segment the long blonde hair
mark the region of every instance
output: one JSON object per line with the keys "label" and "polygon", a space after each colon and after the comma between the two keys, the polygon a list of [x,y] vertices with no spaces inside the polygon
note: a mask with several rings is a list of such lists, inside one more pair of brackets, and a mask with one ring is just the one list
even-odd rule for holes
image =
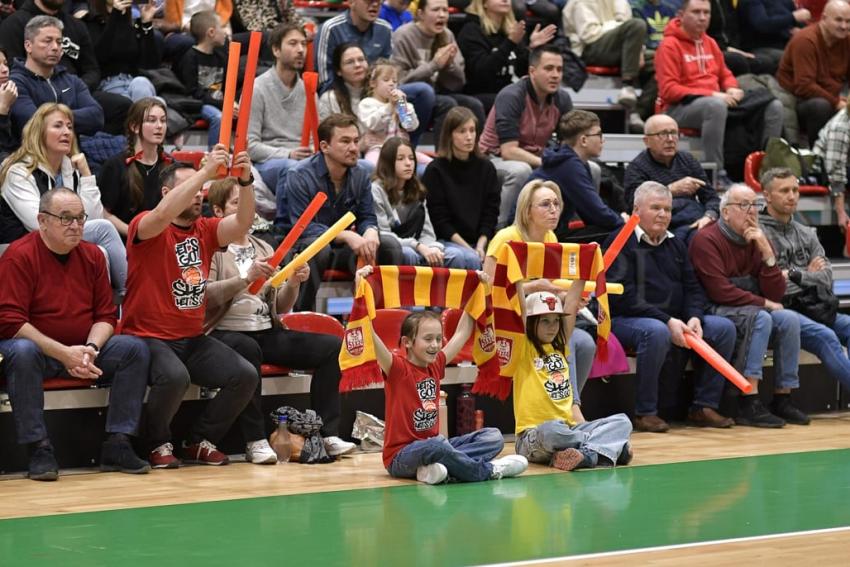
{"label": "long blonde hair", "polygon": [[471,4],[464,10],[468,13],[479,17],[482,27],[486,35],[492,35],[500,32],[505,35],[508,35],[512,27],[516,22],[512,7],[502,21],[501,28],[498,28],[494,20],[489,17],[485,8],[485,4],[486,0],[472,0]]}
{"label": "long blonde hair", "polygon": [[[60,103],[45,103],[40,106],[25,125],[23,129],[21,146],[6,159],[0,169],[0,185],[4,182],[9,170],[14,163],[22,162],[26,164],[28,174],[32,174],[40,165],[48,166],[49,162],[47,157],[45,143],[46,119],[53,112],[61,112],[73,123],[73,113],[69,107]],[[71,155],[80,153],[75,135],[72,139]]]}
{"label": "long blonde hair", "polygon": [[554,182],[537,179],[527,183],[520,191],[517,201],[514,225],[519,231],[524,242],[529,242],[530,238],[529,234],[531,209],[533,205],[533,197],[536,192],[542,188],[547,188],[552,190],[563,211],[563,202],[560,187]]}

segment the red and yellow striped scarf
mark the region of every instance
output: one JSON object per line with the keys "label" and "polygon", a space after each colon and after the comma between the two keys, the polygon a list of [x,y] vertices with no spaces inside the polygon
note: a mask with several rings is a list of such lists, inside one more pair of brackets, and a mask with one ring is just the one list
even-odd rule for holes
{"label": "red and yellow striped scarf", "polygon": [[523,280],[543,278],[550,279],[596,280],[596,293],[599,309],[597,337],[599,358],[605,361],[607,352],[607,341],[610,331],[610,320],[603,258],[597,244],[528,243],[512,241],[501,247],[498,254],[492,292],[496,339],[496,348],[500,368],[499,377],[479,375],[472,391],[505,399],[511,391],[511,380],[516,370],[517,360],[514,346],[526,341],[516,283]]}
{"label": "red and yellow striped scarf", "polygon": [[[463,309],[475,320],[473,356],[480,376],[485,375],[491,380],[498,376],[498,363],[495,357],[495,337],[493,329],[493,313],[490,295],[475,271],[441,268],[405,266],[379,266],[371,275],[361,281],[357,288],[339,359],[342,376],[339,390],[343,392],[382,381],[382,374],[377,362],[372,332],[372,321],[376,314],[376,309],[415,306],[434,306]],[[387,345],[391,350],[394,345]]]}

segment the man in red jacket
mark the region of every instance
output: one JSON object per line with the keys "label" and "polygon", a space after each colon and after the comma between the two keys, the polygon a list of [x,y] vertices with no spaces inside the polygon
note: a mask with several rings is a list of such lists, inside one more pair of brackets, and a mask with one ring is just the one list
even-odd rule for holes
{"label": "man in red jacket", "polygon": [[841,92],[850,75],[850,7],[850,3],[844,0],[832,0],[825,6],[820,23],[801,30],[792,37],[785,50],[776,75],[778,81],[783,88],[797,97],[796,108],[800,124],[805,127],[809,144],[814,145],[820,130],[836,112],[846,106],[846,98],[841,96]]}
{"label": "man in red jacket", "polygon": [[[682,128],[695,128],[700,130],[707,162],[715,162],[719,173],[719,186],[724,187],[729,184],[724,168],[724,145],[726,122],[729,108],[738,106],[744,98],[745,94],[724,62],[723,54],[715,40],[706,34],[711,15],[710,0],[683,0],[680,16],[672,20],[664,30],[664,37],[655,55],[656,76],[659,92],[656,111],[669,113]],[[782,130],[782,104],[777,100],[773,100],[764,107],[764,126],[762,138],[778,137]]]}
{"label": "man in red jacket", "polygon": [[[751,188],[742,184],[733,184],[721,198],[719,220],[695,234],[690,247],[689,255],[695,271],[710,301],[714,304],[713,314],[730,317],[738,329],[739,342],[733,362],[753,386],[751,394],[741,396],[736,424],[760,427],[780,428],[787,422],[804,425],[809,423],[809,417],[790,403],[790,390],[799,386],[798,369],[800,345],[800,323],[796,312],[784,310],[781,302],[786,289],[786,279],[777,263],[774,250],[758,223],[758,212],[764,205]],[[762,377],[762,365],[765,352],[772,338],[776,387],[770,411],[762,405],[758,395],[758,383]]]}
{"label": "man in red jacket", "polygon": [[3,364],[18,442],[29,448],[29,478],[36,480],[57,480],[58,468],[44,419],[43,378],[56,376],[73,377],[99,383],[112,383],[105,429],[110,436],[103,445],[100,465],[102,470],[145,474],[151,468],[133,452],[128,436],[136,434],[149,373],[149,352],[143,341],[134,337],[113,334],[117,319],[104,256],[96,245],[82,241],[83,226],[87,217],[80,197],[68,189],[58,188],[44,193],[39,202],[38,229],[15,241],[0,259],[0,279],[4,287],[0,300],[0,353],[5,359]]}

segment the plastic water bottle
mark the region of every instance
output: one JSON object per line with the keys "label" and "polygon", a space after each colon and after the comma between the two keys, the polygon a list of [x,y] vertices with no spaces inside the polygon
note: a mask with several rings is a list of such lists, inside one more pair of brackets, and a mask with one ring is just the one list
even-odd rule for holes
{"label": "plastic water bottle", "polygon": [[291,455],[291,444],[290,433],[288,427],[288,421],[286,416],[280,416],[278,420],[278,428],[273,436],[271,446],[278,458],[278,463],[288,463]]}
{"label": "plastic water bottle", "polygon": [[475,400],[471,392],[471,385],[465,383],[462,387],[462,392],[457,401],[456,435],[464,435],[475,431]]}
{"label": "plastic water bottle", "polygon": [[413,125],[413,116],[409,113],[404,99],[399,99],[396,104],[397,113],[399,118],[399,122],[401,126],[404,130],[410,130]]}

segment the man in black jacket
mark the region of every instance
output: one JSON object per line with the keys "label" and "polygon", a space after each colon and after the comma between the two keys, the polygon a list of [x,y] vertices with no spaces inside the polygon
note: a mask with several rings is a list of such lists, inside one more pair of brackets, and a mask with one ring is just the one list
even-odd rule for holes
{"label": "man in black jacket", "polygon": [[120,95],[97,90],[101,80],[101,73],[92,42],[85,24],[72,16],[63,9],[66,0],[28,0],[18,10],[0,23],[0,40],[8,51],[10,61],[16,58],[23,59],[27,56],[24,46],[24,29],[28,21],[37,15],[48,15],[59,19],[63,25],[63,36],[62,41],[63,55],[60,64],[68,71],[80,77],[104,111],[105,119],[105,131],[114,134],[121,134],[128,111],[132,101]]}
{"label": "man in black jacket", "polygon": [[[647,181],[635,190],[634,211],[640,218],[639,224],[608,272],[608,279],[623,283],[624,294],[610,297],[612,313],[617,314],[612,320],[612,330],[624,347],[637,352],[635,430],[664,433],[670,426],[657,415],[659,381],[663,372],[675,381],[680,380],[686,358],[670,346],[686,349],[685,335],[692,334],[703,338],[725,359],[730,359],[735,344],[736,330],[730,319],[706,314],[707,300],[690,262],[685,242],[667,230],[670,223],[673,201],[670,190],[659,182]],[[694,426],[724,428],[730,427],[734,421],[717,413],[724,386],[724,378],[704,362],[696,375],[694,398],[688,414],[688,423]],[[611,235],[604,247],[609,246],[615,235]]]}

